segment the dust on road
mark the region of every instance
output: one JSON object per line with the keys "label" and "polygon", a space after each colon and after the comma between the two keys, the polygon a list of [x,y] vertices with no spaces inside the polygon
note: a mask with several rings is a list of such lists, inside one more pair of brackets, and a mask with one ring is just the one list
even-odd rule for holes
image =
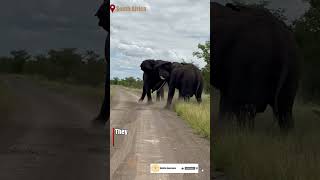
{"label": "dust on road", "polygon": [[[115,94],[112,98],[115,103],[111,107],[110,128],[123,128],[128,129],[128,136],[116,136],[114,148],[110,143],[110,174],[112,180],[154,180],[164,180],[168,179],[177,180],[194,180],[199,179],[203,180],[210,179],[210,142],[196,135],[193,131],[183,120],[176,116],[174,112],[163,109],[165,103],[155,103],[151,105],[147,105],[143,103],[138,103],[138,95],[125,89],[117,86],[114,90]],[[203,172],[200,170],[198,174],[150,174],[150,163],[198,163]]]}
{"label": "dust on road", "polygon": [[[0,120],[0,179],[3,180],[13,180],[17,179],[30,180],[85,180],[92,179],[97,180],[101,179],[105,180],[109,169],[106,162],[108,161],[107,152],[107,131],[103,128],[92,127],[90,122],[97,112],[98,108],[91,105],[85,104],[79,99],[54,92],[38,85],[34,82],[30,80],[13,76],[2,76],[1,79],[15,97],[13,102],[15,109],[13,115],[7,120]],[[5,121],[5,125],[1,125]]]}

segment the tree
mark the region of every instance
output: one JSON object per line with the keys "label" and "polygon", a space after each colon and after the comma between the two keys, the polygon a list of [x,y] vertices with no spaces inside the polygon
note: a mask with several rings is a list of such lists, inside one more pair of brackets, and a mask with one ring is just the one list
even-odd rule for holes
{"label": "tree", "polygon": [[118,85],[119,83],[119,78],[118,77],[114,77],[112,81],[111,80],[112,83],[110,84]]}
{"label": "tree", "polygon": [[13,65],[12,70],[13,68],[13,73],[22,73],[24,68],[25,62],[31,58],[31,57],[26,50],[13,50],[15,51],[11,51],[10,53],[13,58]]}
{"label": "tree", "polygon": [[76,48],[64,48],[66,49],[52,50],[48,51],[49,59],[57,69],[57,74],[56,74],[59,79],[63,79],[66,80],[70,78],[75,74],[77,69],[81,63],[82,59],[82,56],[78,53]]}
{"label": "tree", "polygon": [[198,47],[199,51],[197,51],[193,52],[193,56],[194,56],[200,59],[203,59],[206,63],[205,67],[201,69],[204,78],[205,86],[204,88],[206,92],[209,92],[210,88],[210,41],[206,41],[205,44],[198,44]]}
{"label": "tree", "polygon": [[202,59],[207,63],[205,67],[206,69],[210,69],[210,41],[206,41],[205,44],[198,44],[198,49],[200,49],[200,51],[193,52],[193,56],[198,57],[196,58]]}
{"label": "tree", "polygon": [[300,53],[303,57],[302,68],[302,79],[300,89],[305,100],[320,100],[320,73],[318,72],[320,68],[320,44],[319,46],[320,38],[320,0],[308,0],[311,6],[307,12],[300,18],[295,22],[294,31],[296,38],[298,44],[300,49]]}

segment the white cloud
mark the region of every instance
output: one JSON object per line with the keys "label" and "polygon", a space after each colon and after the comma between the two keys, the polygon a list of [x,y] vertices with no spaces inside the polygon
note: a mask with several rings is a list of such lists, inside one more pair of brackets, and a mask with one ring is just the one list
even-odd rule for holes
{"label": "white cloud", "polygon": [[171,61],[181,61],[182,58],[188,61],[192,61],[202,67],[206,64],[202,61],[192,56],[192,52],[196,51],[198,43],[203,43],[209,39],[210,35],[210,10],[209,1],[203,0],[198,1],[182,0],[178,2],[167,0],[156,1],[134,0],[115,0],[110,3],[119,6],[147,6],[147,12],[121,12],[111,13],[111,78],[116,77],[122,78],[132,76],[141,78],[142,72],[140,69],[140,63],[145,59],[159,59]]}

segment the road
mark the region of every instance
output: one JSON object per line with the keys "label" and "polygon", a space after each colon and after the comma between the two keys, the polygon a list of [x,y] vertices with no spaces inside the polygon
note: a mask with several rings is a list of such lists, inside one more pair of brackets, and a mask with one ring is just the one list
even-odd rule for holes
{"label": "road", "polygon": [[85,103],[79,98],[55,92],[39,85],[30,80],[13,76],[2,76],[1,79],[15,97],[13,101],[14,107],[14,112],[9,119],[0,119],[0,180],[59,180],[106,180],[108,171],[107,163],[107,131],[102,127],[93,127],[90,122],[92,118],[97,114],[98,107]]}
{"label": "road", "polygon": [[[110,175],[112,180],[165,180],[169,179],[176,180],[194,180],[199,179],[203,180],[210,179],[210,145],[209,141],[198,136],[193,131],[188,125],[173,112],[168,110],[163,109],[165,102],[159,103],[159,102],[149,105],[142,103],[138,103],[139,98],[137,94],[120,87],[116,87],[114,91],[113,102],[111,109],[111,120],[110,128],[121,128],[128,129],[128,136],[115,136],[115,143],[113,147],[110,143]],[[198,163],[201,171],[197,174],[150,174],[150,163]]]}

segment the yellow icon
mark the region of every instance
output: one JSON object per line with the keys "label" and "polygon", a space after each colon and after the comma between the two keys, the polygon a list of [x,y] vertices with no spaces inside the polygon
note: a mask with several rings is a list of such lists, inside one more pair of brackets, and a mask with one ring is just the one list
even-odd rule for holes
{"label": "yellow icon", "polygon": [[160,171],[160,165],[156,164],[151,164],[151,171],[152,173],[156,173]]}

